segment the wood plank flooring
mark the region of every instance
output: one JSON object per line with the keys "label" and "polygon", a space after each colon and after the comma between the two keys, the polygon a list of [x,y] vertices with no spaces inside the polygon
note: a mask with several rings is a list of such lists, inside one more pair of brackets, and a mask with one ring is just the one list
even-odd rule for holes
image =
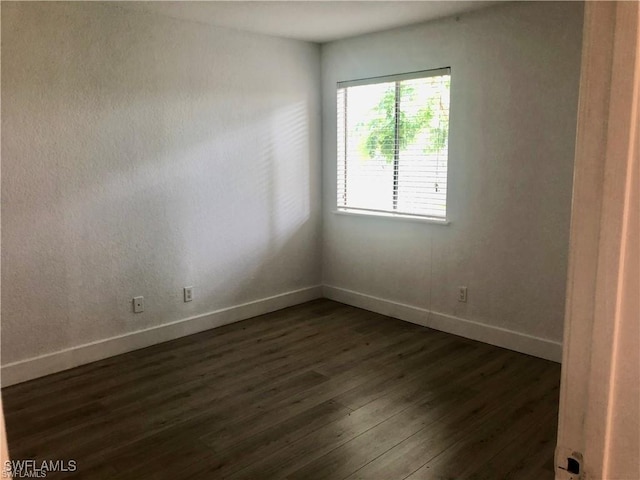
{"label": "wood plank flooring", "polygon": [[3,389],[10,452],[13,459],[76,460],[77,470],[72,473],[49,473],[46,478],[109,479],[302,479],[438,480],[443,479],[553,479],[553,458],[557,420],[560,366],[554,363],[439,332],[327,300],[318,300],[213,330],[143,349]]}

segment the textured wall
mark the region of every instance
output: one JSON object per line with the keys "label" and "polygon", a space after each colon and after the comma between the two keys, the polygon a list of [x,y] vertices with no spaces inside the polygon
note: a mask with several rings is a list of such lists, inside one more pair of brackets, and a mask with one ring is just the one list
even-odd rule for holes
{"label": "textured wall", "polygon": [[[378,297],[556,341],[562,341],[569,225],[581,44],[582,4],[578,2],[516,2],[430,23],[329,43],[322,48],[323,121],[324,283]],[[443,67],[452,66],[448,212],[451,224],[447,226],[424,224],[393,219],[334,215],[336,200],[336,82],[354,79]],[[456,286],[468,285],[468,303],[457,303]]]}
{"label": "textured wall", "polygon": [[[236,32],[173,19],[122,11],[112,3],[20,3],[2,2],[2,364],[12,362],[320,283],[320,124],[319,47],[310,44]],[[132,296],[145,295],[146,311],[135,316],[131,310]],[[195,285],[195,301],[182,303],[182,286]]]}

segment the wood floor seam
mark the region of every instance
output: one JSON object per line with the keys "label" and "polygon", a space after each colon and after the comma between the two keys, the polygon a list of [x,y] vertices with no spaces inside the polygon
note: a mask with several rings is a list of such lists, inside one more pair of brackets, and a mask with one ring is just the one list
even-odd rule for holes
{"label": "wood floor seam", "polygon": [[[142,349],[2,389],[11,458],[40,461],[75,459],[77,472],[49,472],[50,479],[129,480],[276,480],[441,480],[500,480],[517,477],[526,480],[552,480],[560,367],[555,363],[437,331],[325,299],[320,299],[215,329]],[[461,456],[468,459],[466,466],[458,467]]]}

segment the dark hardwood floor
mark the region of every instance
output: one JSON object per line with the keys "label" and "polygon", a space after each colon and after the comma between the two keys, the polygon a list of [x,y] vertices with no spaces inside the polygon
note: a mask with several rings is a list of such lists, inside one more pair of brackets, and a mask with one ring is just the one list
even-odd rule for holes
{"label": "dark hardwood floor", "polygon": [[51,473],[45,478],[128,479],[367,479],[383,480],[492,479],[552,480],[559,391],[560,365],[425,328],[327,300],[320,300],[108,359],[3,389],[10,452],[13,459],[76,460],[76,473]]}

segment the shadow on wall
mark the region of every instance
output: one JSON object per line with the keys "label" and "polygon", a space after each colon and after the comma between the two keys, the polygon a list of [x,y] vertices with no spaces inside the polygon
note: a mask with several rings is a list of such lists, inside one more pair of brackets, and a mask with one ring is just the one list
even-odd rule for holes
{"label": "shadow on wall", "polygon": [[[308,283],[304,271],[298,271],[297,267],[312,262],[314,271],[320,271],[320,255],[312,256],[317,250],[309,247],[315,245],[319,249],[319,232],[310,225],[312,209],[312,194],[309,162],[300,161],[310,156],[308,110],[304,102],[277,109],[268,120],[268,127],[261,129],[258,140],[261,150],[256,155],[252,174],[258,182],[247,181],[247,176],[238,171],[230,172],[229,179],[232,188],[241,196],[225,206],[225,222],[220,231],[221,245],[229,246],[243,244],[241,249],[227,249],[228,255],[218,256],[212,250],[200,256],[206,263],[202,266],[208,277],[206,292],[207,298],[213,305],[223,291],[231,306],[275,294],[271,286],[278,279],[289,279],[288,290],[294,290]],[[236,271],[232,277],[218,274],[222,271]],[[240,221],[238,216],[253,216],[252,221]],[[255,297],[247,297],[248,292],[256,292]],[[251,205],[252,212],[247,212],[246,205]]]}
{"label": "shadow on wall", "polygon": [[[53,327],[62,344],[72,345],[77,339],[96,340],[96,323],[107,320],[129,326],[130,297],[138,291],[146,295],[148,308],[161,297],[176,298],[184,285],[196,283],[199,303],[208,311],[280,293],[273,279],[287,279],[287,289],[295,289],[309,281],[309,245],[317,244],[318,232],[310,222],[311,202],[307,105],[300,103],[276,111],[267,120],[256,119],[255,124],[228,131],[224,138],[211,138],[178,152],[164,152],[156,163],[140,161],[119,172],[94,173],[92,165],[60,166],[49,181],[53,190],[39,203],[40,192],[30,192],[35,203],[12,201],[26,192],[11,191],[7,209],[17,211],[5,216],[4,232],[8,235],[4,264],[8,275],[3,310],[4,331],[10,339],[11,323],[28,320]],[[185,316],[179,302],[163,305],[165,322]],[[135,324],[138,328],[159,323],[156,316]],[[42,274],[50,285],[43,289],[33,285]],[[87,139],[80,126],[69,130]],[[26,239],[17,246],[11,240]],[[5,173],[6,182],[15,176]],[[105,319],[104,312],[110,312],[111,318]]]}
{"label": "shadow on wall", "polygon": [[[180,21],[141,19],[132,30],[128,15],[105,17],[107,26],[95,24],[95,17],[66,20],[83,24],[59,29],[39,8],[21,6],[34,14],[19,30],[3,29],[2,180],[2,278],[3,363],[12,362],[312,285],[319,280],[319,187],[315,186],[316,153],[312,138],[317,120],[315,92],[310,92],[312,73],[274,68],[254,38],[232,33],[235,48],[247,52],[241,61],[212,52],[208,29],[190,29],[183,42],[176,42]],[[133,317],[130,302],[133,295],[145,295],[146,313]],[[196,285],[196,302],[182,304],[182,286]],[[190,45],[195,45],[191,57],[177,44]],[[291,63],[306,53],[294,50]],[[86,28],[86,40],[77,40]]]}

